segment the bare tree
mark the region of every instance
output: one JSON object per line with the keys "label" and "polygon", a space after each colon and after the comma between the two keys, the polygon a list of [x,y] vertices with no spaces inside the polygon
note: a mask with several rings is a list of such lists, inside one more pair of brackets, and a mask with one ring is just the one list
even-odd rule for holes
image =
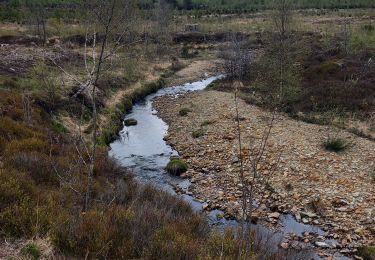
{"label": "bare tree", "polygon": [[[241,222],[241,237],[238,255],[238,259],[248,259],[248,257],[251,253],[252,248],[251,246],[253,242],[254,236],[252,236],[250,227],[254,210],[255,195],[257,191],[256,189],[259,184],[263,184],[263,186],[268,183],[268,179],[277,169],[281,155],[281,150],[278,150],[276,154],[276,160],[271,160],[272,156],[268,154],[269,150],[269,142],[276,118],[276,108],[271,113],[270,119],[267,121],[261,138],[257,140],[253,138],[249,142],[249,154],[244,154],[244,138],[241,129],[240,115],[238,103],[238,95],[239,89],[243,87],[241,82],[237,81],[234,83],[235,95],[235,106],[236,120],[237,136],[239,147],[239,163],[240,161],[239,178],[242,189],[242,194],[241,207],[242,211]],[[268,175],[262,175],[260,171],[261,167],[263,169],[268,168]],[[270,161],[274,161],[275,163],[270,164]]]}
{"label": "bare tree", "polygon": [[[105,68],[106,62],[122,47],[127,43],[125,38],[126,33],[129,29],[129,23],[134,5],[133,1],[125,0],[109,0],[105,1],[99,0],[87,0],[84,4],[88,11],[87,25],[85,47],[85,59],[86,81],[82,88],[91,90],[93,126],[91,145],[91,150],[90,163],[88,177],[87,189],[85,197],[85,210],[89,208],[91,188],[92,178],[93,178],[96,159],[96,154],[98,130],[98,117],[96,95],[97,93],[98,83]],[[91,60],[89,60],[87,51],[89,42],[91,42]]]}
{"label": "bare tree", "polygon": [[290,0],[278,0],[274,2],[274,11],[273,20],[276,31],[276,37],[275,41],[277,45],[276,52],[276,58],[278,66],[279,71],[278,96],[279,101],[282,102],[286,99],[286,97],[288,90],[286,89],[292,85],[288,82],[288,78],[287,71],[291,65],[289,54],[290,54],[290,36],[292,23],[291,2]]}
{"label": "bare tree", "polygon": [[273,5],[274,9],[271,13],[270,19],[273,21],[273,29],[269,40],[269,44],[265,50],[264,54],[260,58],[257,66],[258,76],[257,74],[258,84],[257,89],[262,92],[269,105],[286,109],[297,99],[300,93],[300,66],[297,59],[298,56],[305,51],[303,46],[298,46],[292,30],[293,26],[293,13],[291,0],[282,0],[278,1],[274,0]]}
{"label": "bare tree", "polygon": [[32,125],[32,112],[31,99],[30,94],[28,91],[24,90],[22,92],[22,99],[24,114],[24,119],[25,121],[29,126]]}
{"label": "bare tree", "polygon": [[231,44],[230,48],[226,48],[222,51],[221,55],[225,60],[224,68],[227,78],[229,78],[241,81],[248,79],[251,73],[251,69],[250,67],[253,57],[250,48],[248,47],[248,43],[247,39],[240,35],[234,34],[236,33],[231,33],[230,36]]}
{"label": "bare tree", "polygon": [[37,34],[40,40],[45,44],[47,40],[47,35],[46,26],[48,14],[47,11],[48,11],[47,6],[47,1],[45,0],[24,0],[24,4],[27,9],[28,9],[35,24],[37,32]]}
{"label": "bare tree", "polygon": [[80,138],[80,142],[84,142],[85,150],[89,160],[85,164],[88,168],[88,174],[87,187],[84,200],[84,210],[90,209],[91,186],[95,168],[97,148],[97,139],[99,134],[98,125],[98,103],[97,97],[99,90],[99,82],[104,72],[111,68],[111,59],[123,48],[138,41],[130,37],[128,33],[132,25],[132,18],[135,8],[135,1],[131,0],[85,0],[82,4],[81,8],[86,11],[83,19],[86,29],[84,49],[84,69],[85,73],[82,79],[61,66],[54,60],[49,58],[59,69],[79,86],[71,96],[75,98],[86,92],[90,97],[92,114],[92,132],[90,146],[86,145],[85,138]]}
{"label": "bare tree", "polygon": [[170,30],[171,26],[172,14],[173,7],[169,4],[167,0],[158,0],[155,4],[154,12],[155,24],[154,29],[154,33],[156,33],[155,37],[158,41],[157,49],[158,53],[163,53],[163,50],[166,50],[166,48],[171,41],[171,37]]}

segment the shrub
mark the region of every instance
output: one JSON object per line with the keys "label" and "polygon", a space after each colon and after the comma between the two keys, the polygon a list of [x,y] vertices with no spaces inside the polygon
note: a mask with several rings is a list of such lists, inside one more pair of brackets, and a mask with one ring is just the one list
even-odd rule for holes
{"label": "shrub", "polygon": [[236,233],[231,229],[226,229],[222,235],[219,231],[214,231],[211,233],[209,238],[207,242],[207,253],[212,259],[216,259],[221,257],[224,256],[224,258],[229,259],[233,259],[237,258],[238,248],[239,244],[237,240],[236,239]]}
{"label": "shrub", "polygon": [[[25,152],[21,152],[21,149],[7,156],[5,161],[5,165],[11,168],[27,173],[37,184],[59,185],[59,179],[54,171],[53,164],[49,155],[37,152],[36,151],[28,152],[25,149]],[[58,169],[60,165],[55,163],[55,167]]]}
{"label": "shrub", "polygon": [[0,154],[4,151],[8,142],[4,137],[0,136]]}
{"label": "shrub", "polygon": [[19,122],[14,121],[6,117],[2,117],[4,118],[0,118],[0,136],[4,137],[8,137],[8,139],[15,138],[29,138],[35,136],[35,133],[29,128],[24,124]]}
{"label": "shrub", "polygon": [[179,176],[180,175],[188,170],[188,167],[186,163],[180,159],[176,158],[172,158],[169,163],[168,163],[166,167],[166,171],[171,174]]}
{"label": "shrub", "polygon": [[33,137],[34,138],[30,138],[19,140],[14,140],[10,142],[7,146],[6,151],[7,154],[15,154],[19,152],[32,152],[30,151],[47,152],[48,150],[48,144],[43,141],[37,138]]}
{"label": "shrub", "polygon": [[183,108],[179,111],[179,115],[182,116],[187,116],[189,112],[192,112],[191,109],[187,108]]}
{"label": "shrub", "polygon": [[196,50],[192,52],[190,51],[190,47],[186,45],[184,45],[181,50],[181,54],[180,54],[182,58],[188,59],[196,57],[198,55],[198,51]]}
{"label": "shrub", "polygon": [[359,248],[358,249],[357,255],[361,257],[365,260],[374,260],[375,258],[375,247],[373,247],[367,246],[369,247],[364,246]]}
{"label": "shrub", "polygon": [[328,138],[323,144],[325,149],[329,151],[338,152],[342,151],[346,149],[350,146],[350,143],[345,140],[341,138]]}
{"label": "shrub", "polygon": [[371,24],[365,24],[367,25],[363,25],[361,28],[363,31],[368,32],[373,32],[375,30],[375,26]]}
{"label": "shrub", "polygon": [[37,245],[36,245],[33,243],[27,243],[21,250],[21,254],[27,257],[29,257],[35,260],[39,259],[41,256],[41,252]]}
{"label": "shrub", "polygon": [[14,170],[6,169],[0,169],[0,212],[5,208],[9,206],[22,200],[23,198],[35,193],[35,188],[33,180],[27,174],[18,172]]}
{"label": "shrub", "polygon": [[129,118],[128,120],[127,118],[124,122],[125,126],[134,126],[138,124],[137,120],[133,118]]}
{"label": "shrub", "polygon": [[51,128],[57,133],[61,133],[62,134],[67,133],[69,132],[67,128],[65,128],[65,126],[60,122],[56,120],[53,120],[51,124]]}
{"label": "shrub", "polygon": [[327,61],[329,62],[324,63],[316,68],[316,70],[315,70],[317,74],[323,74],[323,75],[336,73],[340,68],[340,67],[336,62],[332,61]]}
{"label": "shrub", "polygon": [[198,138],[204,135],[205,134],[203,129],[197,129],[192,132],[192,137],[194,138]]}
{"label": "shrub", "polygon": [[189,58],[190,54],[189,51],[189,47],[185,45],[184,45],[181,50],[181,57],[184,58]]}
{"label": "shrub", "polygon": [[179,231],[175,224],[169,224],[155,232],[152,242],[151,247],[148,252],[151,260],[152,259],[197,259],[199,255],[200,251],[200,245],[199,241],[194,239],[190,237],[188,232],[183,233]]}

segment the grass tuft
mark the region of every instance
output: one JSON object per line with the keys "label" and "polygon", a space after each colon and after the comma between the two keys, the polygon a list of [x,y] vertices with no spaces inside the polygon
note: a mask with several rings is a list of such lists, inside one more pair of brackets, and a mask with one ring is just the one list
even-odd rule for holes
{"label": "grass tuft", "polygon": [[371,173],[370,175],[373,182],[375,183],[375,168],[374,168]]}
{"label": "grass tuft", "polygon": [[21,250],[21,254],[25,256],[27,256],[35,260],[39,259],[41,257],[41,253],[39,248],[38,247],[38,246],[33,243],[28,243],[28,244],[24,246]]}
{"label": "grass tuft", "polygon": [[323,143],[324,148],[328,151],[337,152],[335,153],[340,152],[346,150],[350,145],[350,143],[342,138],[330,138]]}
{"label": "grass tuft", "polygon": [[192,110],[188,108],[183,108],[179,111],[179,115],[182,116],[187,116],[188,114],[188,113],[192,112]]}
{"label": "grass tuft", "polygon": [[357,255],[361,257],[365,260],[374,260],[375,258],[375,247],[373,247],[367,246],[369,247],[364,246],[359,248],[358,249]]}
{"label": "grass tuft", "polygon": [[197,129],[192,132],[192,137],[194,138],[198,138],[204,136],[204,134],[205,134],[203,129],[199,128],[201,129]]}

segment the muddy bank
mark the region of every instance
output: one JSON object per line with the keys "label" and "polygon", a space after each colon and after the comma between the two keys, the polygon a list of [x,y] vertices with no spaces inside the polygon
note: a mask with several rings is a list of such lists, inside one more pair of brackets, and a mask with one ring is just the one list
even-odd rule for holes
{"label": "muddy bank", "polygon": [[[271,136],[265,158],[271,166],[276,162],[280,150],[282,151],[279,165],[277,171],[271,175],[269,169],[260,167],[259,172],[269,181],[266,186],[258,184],[256,201],[259,206],[254,214],[262,223],[277,228],[278,218],[282,217],[282,213],[292,213],[300,223],[319,225],[325,232],[321,234],[312,234],[292,235],[286,239],[284,246],[288,246],[295,240],[307,243],[313,243],[318,247],[346,253],[353,250],[360,245],[370,245],[374,243],[375,223],[375,186],[370,177],[375,165],[375,143],[355,136],[349,133],[327,127],[314,125],[296,121],[282,115],[278,115]],[[186,175],[193,183],[189,191],[195,197],[207,203],[207,209],[220,209],[233,216],[239,216],[240,211],[241,185],[238,178],[238,147],[234,121],[235,117],[234,98],[232,94],[208,91],[176,97],[162,97],[154,103],[161,116],[169,125],[167,140],[189,164],[190,168]],[[244,154],[249,153],[252,147],[262,135],[269,114],[255,107],[240,101],[241,126],[244,143]],[[338,154],[324,150],[321,145],[329,135],[338,135],[353,143],[348,150]],[[192,138],[192,132],[202,128],[204,135],[198,138]],[[191,111],[185,118],[179,115],[180,108],[187,108]],[[336,243],[330,244],[321,241],[335,239]],[[274,212],[266,210],[271,208]]]}

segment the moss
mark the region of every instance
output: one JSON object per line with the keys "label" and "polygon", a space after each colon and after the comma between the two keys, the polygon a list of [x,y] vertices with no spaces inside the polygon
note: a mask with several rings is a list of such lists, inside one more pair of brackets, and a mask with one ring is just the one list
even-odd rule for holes
{"label": "moss", "polygon": [[336,153],[342,151],[346,149],[350,146],[350,143],[345,140],[341,138],[330,138],[324,142],[323,145],[326,150],[336,152]]}
{"label": "moss", "polygon": [[197,129],[192,132],[192,136],[193,138],[197,138],[201,137],[205,134],[203,129]]}
{"label": "moss", "polygon": [[128,118],[130,119],[126,119],[124,122],[125,126],[134,126],[138,124],[138,121],[137,120],[133,118]]}
{"label": "moss", "polygon": [[187,165],[183,160],[176,158],[172,158],[169,163],[168,163],[166,167],[166,171],[171,174],[178,176],[187,171],[188,170],[188,166]]}
{"label": "moss", "polygon": [[358,250],[357,255],[361,257],[365,260],[375,260],[375,247],[373,246],[370,246],[366,247],[362,247],[358,248]]}
{"label": "moss", "polygon": [[191,109],[187,108],[183,108],[179,111],[179,115],[182,116],[187,116],[189,112],[192,112]]}
{"label": "moss", "polygon": [[33,259],[39,259],[41,255],[40,248],[39,250],[38,246],[33,243],[28,243],[28,244],[24,246],[21,250],[21,253],[25,256],[29,257]]}

